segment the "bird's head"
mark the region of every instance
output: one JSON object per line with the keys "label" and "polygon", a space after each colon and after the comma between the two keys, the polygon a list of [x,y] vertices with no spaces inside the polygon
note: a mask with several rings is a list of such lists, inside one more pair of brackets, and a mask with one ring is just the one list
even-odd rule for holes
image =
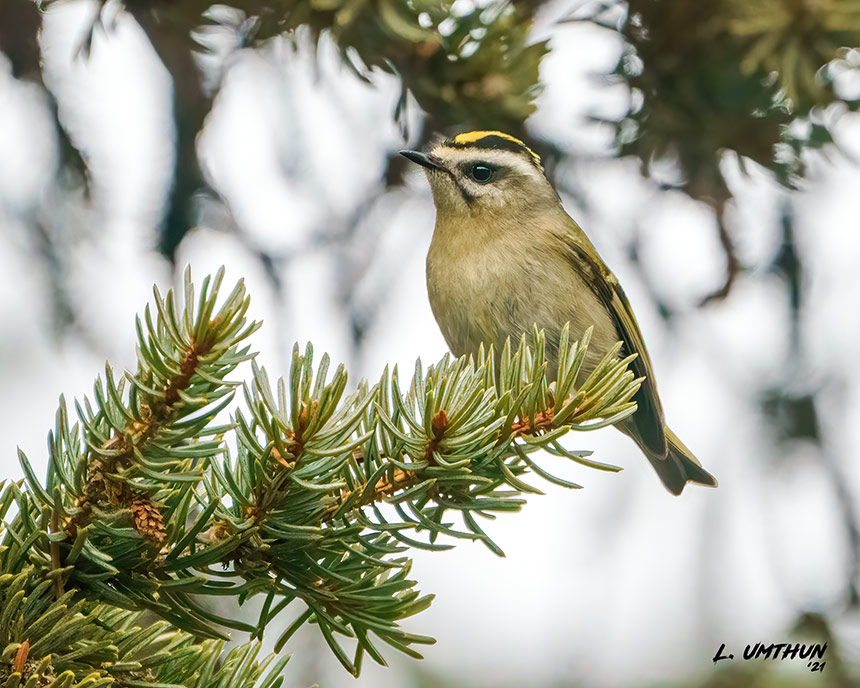
{"label": "bird's head", "polygon": [[519,139],[499,131],[475,131],[454,136],[432,147],[429,152],[401,151],[401,155],[425,168],[440,219],[466,214],[472,215],[503,213],[512,219],[558,205],[558,196],[545,177],[539,157]]}

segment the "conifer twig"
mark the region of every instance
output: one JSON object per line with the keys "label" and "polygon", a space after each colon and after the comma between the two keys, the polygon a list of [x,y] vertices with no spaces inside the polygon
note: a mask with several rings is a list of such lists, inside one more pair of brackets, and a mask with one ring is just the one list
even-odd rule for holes
{"label": "conifer twig", "polygon": [[[29,650],[14,649],[40,661],[49,646],[74,638],[96,614],[109,616],[130,633],[140,610],[149,610],[190,638],[225,638],[224,627],[248,632],[258,639],[285,608],[296,602],[300,610],[275,643],[279,650],[303,623],[314,623],[339,661],[356,676],[365,655],[385,664],[376,639],[415,658],[421,656],[415,648],[435,640],[404,630],[400,624],[432,603],[409,577],[409,548],[447,549],[458,539],[478,540],[500,556],[503,551],[478,522],[523,507],[522,494],[541,492],[525,480],[529,472],[567,488],[579,486],[546,470],[535,455],[540,451],[590,467],[613,470],[559,444],[562,435],[614,423],[633,413],[639,384],[615,346],[587,377],[582,370],[590,335],[571,343],[567,327],[560,335],[557,382],[547,384],[545,334],[537,331],[498,352],[482,350],[474,360],[445,358],[425,370],[419,360],[407,388],[401,388],[399,370],[385,371],[374,385],[362,380],[349,392],[343,365],[330,374],[327,354],[315,363],[312,348],[294,349],[289,375],[272,385],[265,370],[252,363],[252,378],[245,387],[245,409],[235,409],[232,422],[216,426],[217,415],[229,405],[236,384],[225,377],[254,355],[243,342],[258,326],[244,320],[249,303],[241,283],[220,303],[222,272],[203,280],[198,297],[187,273],[181,302],[173,292],[154,294],[154,305],[138,321],[138,367],[117,380],[109,365],[94,387],[94,399],[76,403],[79,423],[71,424],[62,398],[49,444],[49,469],[45,482],[36,477],[24,453],[19,453],[27,485],[9,485],[0,495],[0,518],[13,503],[18,507],[0,542],[0,599],[7,589],[10,602],[34,594],[32,607],[67,619],[54,636],[30,640]],[[256,624],[212,613],[205,598],[228,595],[243,600],[260,593],[266,597]],[[249,677],[262,666],[250,644],[234,660]],[[220,645],[189,644],[186,651],[211,658],[220,656]],[[228,452],[223,439],[229,434],[237,439],[237,451]],[[138,666],[119,652],[116,667]],[[184,685],[177,675],[160,682]],[[103,607],[84,607],[88,600],[98,600]]]}

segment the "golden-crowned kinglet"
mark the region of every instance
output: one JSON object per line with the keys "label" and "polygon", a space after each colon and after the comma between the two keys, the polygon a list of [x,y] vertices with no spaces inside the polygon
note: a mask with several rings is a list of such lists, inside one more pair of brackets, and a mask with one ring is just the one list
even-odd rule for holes
{"label": "golden-crowned kinglet", "polygon": [[623,342],[622,355],[638,353],[630,368],[645,381],[634,397],[638,407],[635,413],[615,426],[636,441],[670,493],[680,494],[687,482],[710,486],[718,484],[665,423],[650,359],[637,322],[623,290],[580,227],[563,209],[559,196],[545,177],[539,157],[520,140],[498,131],[478,131],[458,135],[434,146],[430,152],[400,151],[406,158],[425,167],[437,212],[435,228],[426,262],[429,298],[434,315],[454,355],[475,354],[483,342],[500,351],[509,336],[515,342],[536,325],[545,330],[549,380],[555,380],[558,343],[562,327],[569,322],[571,338],[580,338],[590,325],[594,330],[583,368],[585,376],[617,341]]}

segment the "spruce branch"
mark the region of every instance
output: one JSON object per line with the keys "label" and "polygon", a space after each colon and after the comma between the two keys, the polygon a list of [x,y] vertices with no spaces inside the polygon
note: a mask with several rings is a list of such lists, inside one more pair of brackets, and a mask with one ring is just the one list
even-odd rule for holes
{"label": "spruce branch", "polygon": [[[362,381],[351,395],[346,394],[346,374],[341,366],[328,380],[329,358],[324,355],[314,373],[312,348],[294,349],[289,383],[281,378],[273,389],[266,371],[254,366],[253,382],[244,390],[249,414],[236,413],[240,449],[236,459],[215,470],[222,488],[230,494],[232,506],[218,508],[212,538],[225,544],[248,532],[252,535],[235,551],[234,570],[255,591],[268,584],[280,603],[264,607],[258,623],[258,634],[291,600],[299,599],[307,608],[279,639],[280,648],[306,619],[316,623],[336,656],[350,672],[358,674],[364,653],[381,663],[382,655],[369,639],[371,634],[412,656],[420,656],[412,646],[433,641],[400,630],[399,621],[425,608],[432,599],[418,594],[408,576],[410,560],[397,556],[408,548],[445,549],[451,545],[436,542],[441,535],[480,541],[500,556],[503,551],[480,526],[476,517],[493,519],[495,513],[520,510],[523,492],[541,493],[520,477],[529,470],[559,485],[578,487],[540,467],[531,456],[541,449],[596,468],[618,470],[586,459],[587,452],[568,452],[558,440],[572,428],[586,430],[619,421],[636,410],[631,399],[641,383],[626,368],[632,357],[619,360],[617,345],[577,388],[590,335],[571,345],[567,327],[562,335],[558,384],[547,385],[544,332],[522,338],[516,351],[506,345],[496,366],[494,351],[481,352],[476,360],[444,358],[425,373],[419,361],[406,393],[401,389],[398,371],[385,372],[373,387]],[[351,658],[335,636],[356,638],[355,651]]]}
{"label": "spruce branch", "polygon": [[[49,473],[43,485],[21,452],[26,480],[0,492],[0,516],[5,524],[0,552],[0,582],[34,590],[39,608],[86,629],[86,618],[115,619],[98,627],[115,638],[131,630],[145,609],[161,618],[159,629],[176,628],[186,657],[208,657],[193,666],[234,666],[233,684],[213,672],[176,675],[168,682],[142,664],[135,669],[135,685],[244,685],[263,670],[253,643],[224,656],[218,641],[230,627],[258,638],[293,601],[299,612],[277,638],[278,652],[303,623],[315,623],[341,664],[357,676],[365,655],[384,665],[379,641],[414,657],[434,639],[404,630],[400,624],[432,603],[409,576],[408,548],[448,549],[456,539],[478,540],[498,555],[504,554],[479,521],[522,508],[524,493],[541,493],[526,480],[528,472],[565,487],[580,487],[548,471],[539,452],[603,470],[618,470],[561,445],[563,435],[615,423],[636,411],[632,399],[640,384],[615,346],[587,376],[582,369],[591,333],[573,342],[566,327],[559,342],[557,381],[548,384],[545,334],[537,330],[499,352],[481,350],[475,359],[445,357],[425,370],[419,359],[407,387],[401,386],[399,369],[385,370],[374,385],[362,380],[350,390],[343,365],[332,371],[328,355],[315,362],[312,346],[294,349],[289,375],[272,384],[267,372],[251,361],[252,378],[244,387],[245,409],[234,409],[232,423],[216,425],[216,416],[229,405],[237,383],[226,379],[239,363],[254,358],[244,341],[258,326],[245,320],[249,301],[240,283],[216,309],[223,271],[204,281],[198,298],[187,272],[182,304],[173,293],[159,294],[138,322],[138,369],[117,379],[109,366],[92,399],[77,403],[78,423],[72,424],[62,399],[49,441]],[[210,606],[215,595],[242,601],[263,594],[264,603],[255,624],[215,614]],[[12,674],[45,648],[15,631],[0,648]],[[75,645],[74,657],[84,657],[91,646]],[[235,437],[236,451],[227,452],[226,436]],[[114,652],[119,667],[133,665]],[[11,617],[1,617],[0,626],[8,630]]]}
{"label": "spruce branch", "polygon": [[70,591],[57,600],[50,592],[50,580],[41,579],[34,567],[25,567],[20,573],[0,573],[0,686],[11,688],[19,686],[45,686],[51,688],[96,688],[100,686],[136,686],[140,687],[187,686],[197,688],[250,688],[255,685],[273,688],[281,685],[281,674],[287,658],[274,663],[274,655],[259,659],[259,643],[248,643],[224,654],[222,641],[199,641],[189,634],[178,632],[168,622],[147,620],[142,615],[93,602]]}
{"label": "spruce branch", "polygon": [[[198,499],[197,488],[208,469],[208,462],[222,451],[221,438],[230,427],[213,425],[216,415],[230,403],[236,383],[225,380],[235,367],[252,356],[242,343],[259,325],[245,321],[249,301],[240,282],[215,312],[224,269],[203,281],[198,299],[189,272],[185,276],[184,307],[180,307],[172,290],[164,297],[154,289],[155,314],[149,306],[137,321],[138,345],[138,369],[117,379],[107,364],[105,378],[95,381],[94,405],[88,400],[76,404],[80,424],[71,427],[65,402],[61,399],[54,432],[49,435],[49,469],[45,488],[32,470],[25,455],[20,456],[31,491],[40,508],[50,509],[50,569],[74,564],[68,571],[76,586],[86,587],[129,609],[149,608],[172,619],[172,607],[186,605],[193,610],[197,607],[178,586],[173,593],[164,587],[142,582],[156,572],[171,542],[181,537]],[[187,631],[217,636],[210,623],[182,613]],[[36,551],[33,564],[48,565]],[[62,592],[62,579],[57,577],[57,593]]]}

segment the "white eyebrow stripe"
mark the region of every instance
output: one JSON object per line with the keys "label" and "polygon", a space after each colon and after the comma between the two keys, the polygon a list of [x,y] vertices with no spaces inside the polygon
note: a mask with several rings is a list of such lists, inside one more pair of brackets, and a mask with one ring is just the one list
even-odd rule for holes
{"label": "white eyebrow stripe", "polygon": [[511,151],[491,149],[462,149],[445,146],[439,146],[433,150],[433,154],[439,157],[445,162],[456,165],[466,162],[485,162],[498,166],[504,166],[512,169],[518,174],[540,178],[541,174],[533,164],[522,156]]}

